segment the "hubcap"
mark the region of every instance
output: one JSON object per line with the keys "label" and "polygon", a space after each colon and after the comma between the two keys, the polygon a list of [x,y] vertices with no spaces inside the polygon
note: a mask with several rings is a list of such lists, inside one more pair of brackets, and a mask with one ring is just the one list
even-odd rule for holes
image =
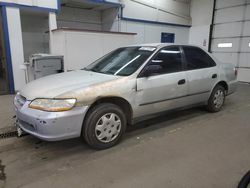
{"label": "hubcap", "polygon": [[215,93],[214,98],[214,104],[217,109],[221,107],[223,105],[224,99],[225,95],[224,97],[224,92],[221,90],[219,90]]}
{"label": "hubcap", "polygon": [[95,134],[97,139],[102,142],[107,143],[112,141],[116,139],[119,134],[121,130],[121,120],[119,116],[114,113],[108,113],[104,115],[97,121],[97,123],[95,129]]}

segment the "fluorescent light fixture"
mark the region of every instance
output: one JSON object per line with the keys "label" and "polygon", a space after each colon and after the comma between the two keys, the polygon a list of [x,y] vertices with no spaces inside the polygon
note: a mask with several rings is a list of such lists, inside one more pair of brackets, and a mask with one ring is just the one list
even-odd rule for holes
{"label": "fluorescent light fixture", "polygon": [[219,43],[218,46],[220,48],[227,48],[232,47],[232,43]]}
{"label": "fluorescent light fixture", "polygon": [[250,43],[248,44],[249,46],[250,48]]}

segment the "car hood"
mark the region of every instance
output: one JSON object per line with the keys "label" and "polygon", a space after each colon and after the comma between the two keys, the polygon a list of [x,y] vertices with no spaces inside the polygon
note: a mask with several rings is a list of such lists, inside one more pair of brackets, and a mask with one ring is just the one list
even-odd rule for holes
{"label": "car hood", "polygon": [[73,71],[65,73],[62,73],[44,77],[26,84],[22,90],[20,90],[20,94],[26,98],[28,100],[32,100],[36,98],[55,98],[60,95],[64,93],[67,93],[74,90],[79,88],[83,89],[93,85],[100,84],[109,81],[114,80],[119,78],[119,76],[110,75],[93,72],[89,71],[81,70],[76,70],[78,71]]}

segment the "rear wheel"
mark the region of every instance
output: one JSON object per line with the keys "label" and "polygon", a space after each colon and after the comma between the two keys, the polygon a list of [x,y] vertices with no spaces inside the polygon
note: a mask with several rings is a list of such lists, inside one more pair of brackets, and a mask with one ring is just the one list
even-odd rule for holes
{"label": "rear wheel", "polygon": [[207,110],[210,112],[217,112],[221,110],[224,104],[225,100],[226,92],[225,93],[225,88],[223,86],[219,85],[217,85],[212,92],[210,98],[209,98],[207,106]]}
{"label": "rear wheel", "polygon": [[104,103],[98,105],[91,109],[86,118],[86,120],[83,127],[83,131],[82,135],[83,135],[86,141],[92,148],[99,149],[104,149],[109,148],[117,144],[121,139],[126,129],[126,126],[127,122],[124,113],[121,108],[116,105],[108,103]]}

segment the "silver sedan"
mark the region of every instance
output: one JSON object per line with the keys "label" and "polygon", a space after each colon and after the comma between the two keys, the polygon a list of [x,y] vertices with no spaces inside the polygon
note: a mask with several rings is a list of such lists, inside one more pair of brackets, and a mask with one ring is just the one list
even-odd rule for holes
{"label": "silver sedan", "polygon": [[118,143],[121,139],[126,129],[127,125],[133,124],[141,119],[145,119],[161,112],[197,105],[205,105],[208,111],[212,112],[216,112],[220,111],[224,103],[226,96],[232,93],[236,90],[236,83],[237,71],[232,64],[218,62],[212,55],[199,47],[187,45],[161,44],[146,44],[120,48],[113,51],[83,69],[49,76],[36,80],[28,84],[16,95],[14,103],[18,121],[18,125],[22,130],[43,140],[52,141],[68,139],[82,136],[91,147],[98,149],[103,149],[111,147]]}

